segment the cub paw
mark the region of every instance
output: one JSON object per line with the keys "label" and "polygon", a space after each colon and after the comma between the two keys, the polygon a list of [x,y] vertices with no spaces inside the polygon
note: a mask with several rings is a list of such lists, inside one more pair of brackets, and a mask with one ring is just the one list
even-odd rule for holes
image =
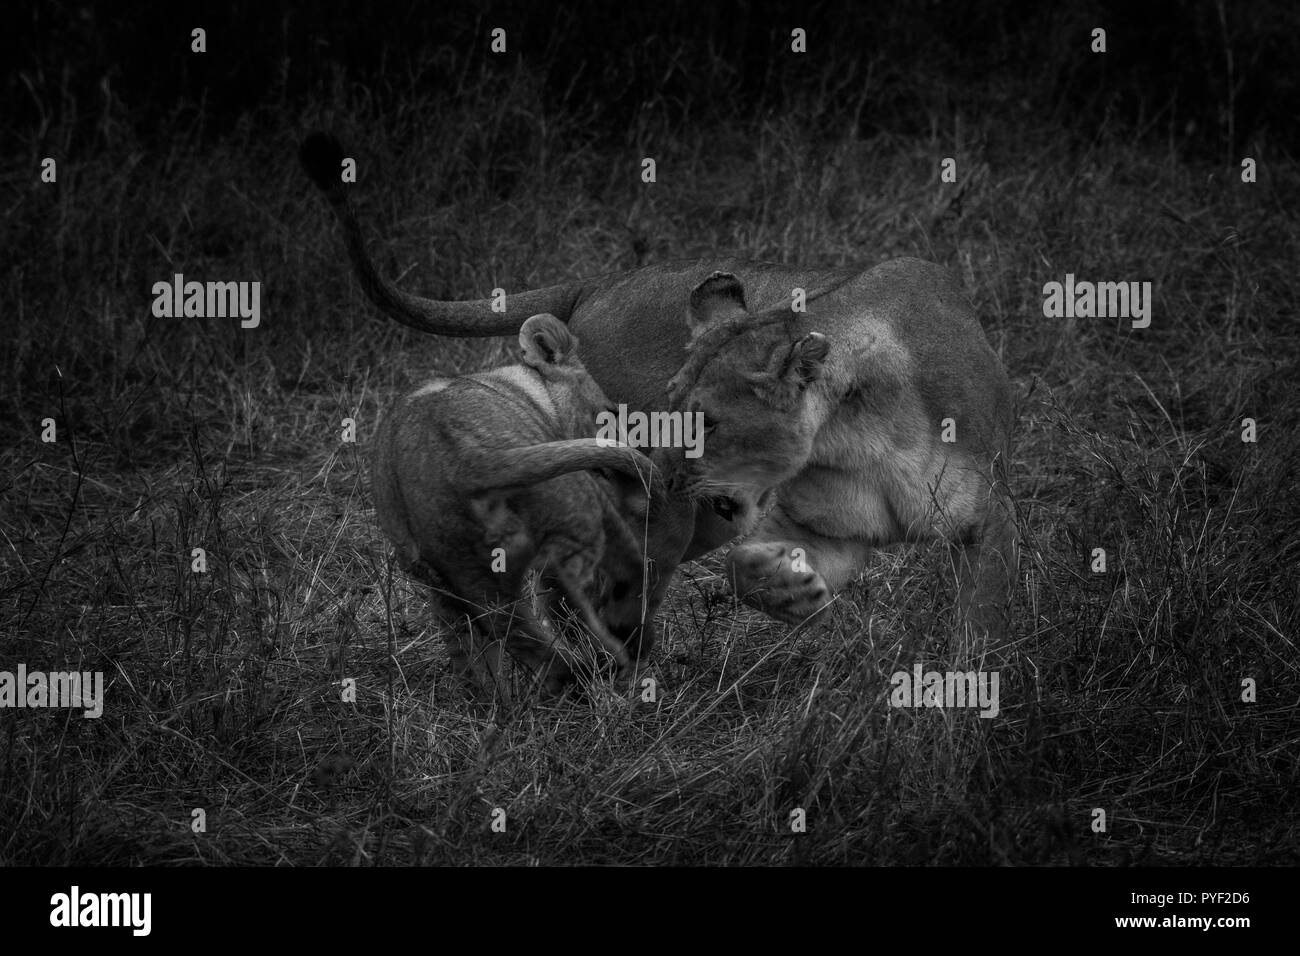
{"label": "cub paw", "polygon": [[793,625],[823,618],[833,596],[821,575],[805,564],[801,570],[795,570],[792,552],[799,545],[785,542],[752,542],[738,545],[727,555],[726,563],[736,596],[741,600],[774,618]]}

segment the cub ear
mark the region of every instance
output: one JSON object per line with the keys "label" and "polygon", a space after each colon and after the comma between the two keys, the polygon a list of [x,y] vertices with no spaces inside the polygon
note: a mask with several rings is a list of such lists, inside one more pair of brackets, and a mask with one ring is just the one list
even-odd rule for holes
{"label": "cub ear", "polygon": [[743,285],[733,273],[715,272],[692,290],[688,318],[688,326],[693,336],[702,331],[717,318],[739,312],[747,312]]}
{"label": "cub ear", "polygon": [[787,357],[780,377],[789,384],[793,385],[801,390],[821,378],[825,368],[825,360],[830,348],[829,340],[821,333],[811,332],[794,343]]}
{"label": "cub ear", "polygon": [[557,317],[548,313],[531,316],[524,323],[519,334],[519,341],[523,354],[524,363],[536,369],[562,364],[574,356],[577,346],[577,339]]}

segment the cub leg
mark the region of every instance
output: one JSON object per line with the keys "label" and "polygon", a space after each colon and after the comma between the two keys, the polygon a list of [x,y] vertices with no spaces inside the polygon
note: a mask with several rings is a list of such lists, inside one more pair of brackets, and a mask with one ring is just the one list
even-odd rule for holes
{"label": "cub leg", "polygon": [[[407,563],[406,571],[412,578],[426,585],[430,590],[428,600],[439,623],[454,677],[467,686],[487,687],[489,683],[478,655],[472,653],[473,646],[472,623],[474,609],[451,593],[447,582],[432,563],[418,557]],[[400,553],[395,560],[402,561]]]}
{"label": "cub leg", "polygon": [[632,667],[630,658],[624,643],[613,636],[595,611],[583,588],[573,586],[573,582],[561,575],[561,583],[568,603],[578,611],[588,630],[614,659],[617,664],[617,676],[621,681],[630,675]]}
{"label": "cub leg", "polygon": [[[580,648],[592,635],[621,663],[620,652],[626,653],[623,642],[613,638],[610,626],[604,622],[586,595],[586,589],[577,587],[558,575],[549,575],[544,577],[539,591],[540,609],[548,625],[559,633],[576,655],[582,656]],[[593,615],[600,627],[593,627],[591,623]],[[617,647],[613,646],[609,641],[616,641]],[[594,668],[584,667],[588,672]]]}
{"label": "cub leg", "polygon": [[674,569],[670,566],[668,571],[660,571],[655,563],[650,563],[648,569],[648,587],[642,587],[642,579],[616,581],[601,612],[608,631],[622,643],[632,661],[647,660],[657,639],[656,616],[674,576]]}
{"label": "cub leg", "polygon": [[446,589],[440,577],[440,585],[430,597],[448,654],[453,677],[468,690],[481,693],[492,690],[501,703],[509,703],[509,691],[501,676],[500,659],[501,642],[491,636],[490,629],[483,624],[484,611]]}
{"label": "cub leg", "polygon": [[512,697],[510,687],[502,672],[501,641],[491,636],[491,628],[478,628],[485,631],[485,639],[476,639],[476,620],[466,618],[463,640],[459,634],[448,637],[447,644],[453,669],[462,679],[482,690],[491,689],[501,705],[509,705]]}
{"label": "cub leg", "polygon": [[622,678],[631,673],[631,663],[625,644],[613,636],[594,608],[588,594],[594,578],[595,565],[582,554],[572,554],[566,558],[548,562],[543,582],[554,587],[547,596],[552,616],[552,623],[558,626],[565,604],[576,612],[587,630],[614,659],[618,666],[618,676]]}
{"label": "cub leg", "polygon": [[535,616],[531,600],[521,597],[527,568],[526,564],[513,571],[497,574],[489,570],[464,566],[448,573],[459,576],[452,587],[476,613],[472,623],[484,632],[484,642],[471,641],[471,662],[480,653],[501,695],[504,685],[500,665],[500,650],[502,646],[514,657],[537,673],[545,695],[558,694],[573,677],[574,655],[563,639],[552,636]]}
{"label": "cub leg", "polygon": [[581,666],[576,656],[562,638],[552,636],[536,617],[529,601],[516,601],[510,605],[496,609],[489,615],[493,636],[499,639],[498,647],[503,644],[511,655],[534,671],[540,679],[544,697],[558,696],[574,678],[574,666]]}

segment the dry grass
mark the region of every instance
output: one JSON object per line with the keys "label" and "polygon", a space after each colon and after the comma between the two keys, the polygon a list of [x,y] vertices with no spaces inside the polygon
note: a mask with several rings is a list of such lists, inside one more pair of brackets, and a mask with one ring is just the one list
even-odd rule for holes
{"label": "dry grass", "polygon": [[[361,149],[360,204],[385,233],[384,268],[431,295],[461,296],[715,251],[819,266],[920,254],[960,272],[1020,389],[1023,415],[1014,471],[1026,543],[1013,646],[999,649],[1003,708],[999,718],[887,707],[888,675],[915,662],[959,668],[971,652],[950,641],[952,574],[942,549],[889,551],[839,601],[827,633],[795,633],[731,602],[713,562],[687,567],[663,616],[656,703],[537,704],[494,716],[452,692],[443,649],[414,585],[391,581],[366,490],[365,441],[386,398],[424,374],[501,361],[503,343],[416,338],[374,317],[342,265],[341,241],[292,160],[298,129],[240,128],[213,148],[178,132],[165,156],[117,132],[103,151],[62,165],[58,188],[6,182],[4,297],[11,311],[4,336],[0,666],[104,671],[109,697],[100,721],[56,712],[0,711],[0,863],[936,863],[1296,862],[1299,674],[1297,354],[1298,177],[1293,165],[1263,163],[1260,184],[1114,137],[1062,147],[1069,134],[1018,118],[958,123],[931,115],[928,136],[802,136],[799,112],[721,126],[643,129],[625,149],[582,136],[580,117],[548,115],[526,74],[466,77],[455,100],[409,99],[381,114],[364,93],[340,89],[338,106],[304,116],[299,128],[328,124]],[[263,327],[243,332],[236,321],[152,319],[148,287],[178,270],[191,277],[263,281]],[[1082,278],[1154,282],[1153,327],[1041,317],[1041,285],[1072,271]],[[659,157],[659,183],[647,189],[637,178],[641,154]],[[957,156],[960,187],[938,183],[938,159]],[[359,421],[360,445],[339,442],[342,418]],[[1258,445],[1238,440],[1244,416],[1260,420]],[[208,574],[189,572],[192,547],[208,550]],[[41,444],[38,422],[57,419],[59,443]],[[808,833],[790,834],[791,808],[807,809]],[[1108,572],[1088,571],[1093,547],[1107,549]],[[1092,808],[1107,809],[1109,833],[1090,831]],[[1258,703],[1239,700],[1244,677],[1258,681]],[[339,699],[345,677],[358,681],[355,705]],[[192,809],[206,810],[207,832],[190,832]],[[508,814],[505,834],[489,829],[496,807]]]}

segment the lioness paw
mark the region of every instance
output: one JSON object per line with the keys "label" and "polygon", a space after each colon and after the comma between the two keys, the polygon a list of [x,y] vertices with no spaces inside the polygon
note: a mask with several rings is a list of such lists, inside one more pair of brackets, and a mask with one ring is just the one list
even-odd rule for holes
{"label": "lioness paw", "polygon": [[727,566],[736,596],[746,603],[781,621],[792,624],[821,619],[832,600],[833,595],[822,576],[793,554],[796,545],[779,542],[752,542],[735,546],[727,557]]}

